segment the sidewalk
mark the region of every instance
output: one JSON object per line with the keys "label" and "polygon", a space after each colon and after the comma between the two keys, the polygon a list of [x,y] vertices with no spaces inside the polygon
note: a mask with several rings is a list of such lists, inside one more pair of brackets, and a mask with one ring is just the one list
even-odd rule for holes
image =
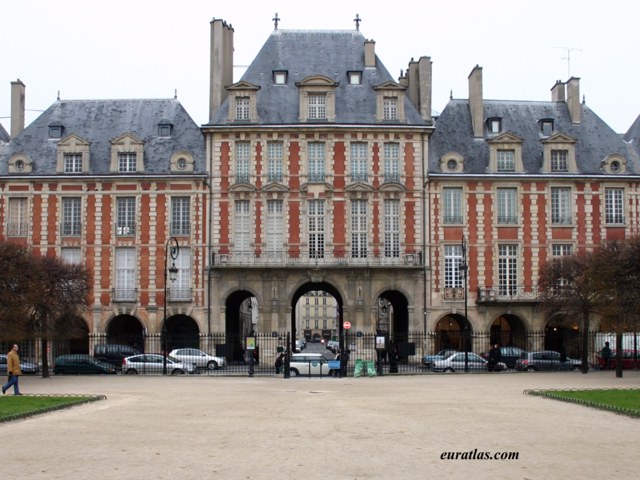
{"label": "sidewalk", "polygon": [[[5,450],[1,468],[9,478],[24,479],[241,479],[482,479],[569,479],[636,478],[640,467],[636,449],[640,420],[584,407],[522,394],[525,389],[562,388],[635,388],[640,386],[640,372],[624,372],[624,379],[616,379],[613,372],[530,374],[524,373],[406,376],[354,378],[283,379],[279,377],[233,377],[57,376],[47,379],[23,377],[20,386],[24,394],[105,394],[107,400],[0,425],[0,440]],[[441,460],[443,452],[518,452],[518,460]]]}

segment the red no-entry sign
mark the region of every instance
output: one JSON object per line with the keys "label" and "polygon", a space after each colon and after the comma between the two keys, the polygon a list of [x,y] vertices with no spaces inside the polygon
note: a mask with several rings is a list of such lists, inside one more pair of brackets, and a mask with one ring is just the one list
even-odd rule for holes
{"label": "red no-entry sign", "polygon": [[344,321],[343,324],[343,328],[348,330],[349,329],[351,328],[351,323],[348,321]]}

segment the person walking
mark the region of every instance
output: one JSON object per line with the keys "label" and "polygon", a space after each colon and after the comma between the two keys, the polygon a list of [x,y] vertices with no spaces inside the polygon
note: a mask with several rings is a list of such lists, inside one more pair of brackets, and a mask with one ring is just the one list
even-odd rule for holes
{"label": "person walking", "polygon": [[496,371],[498,368],[498,364],[502,361],[501,352],[499,344],[494,344],[494,346],[490,349],[489,353],[488,366],[488,371]]}
{"label": "person walking", "polygon": [[275,373],[278,374],[280,373],[284,365],[284,357],[285,357],[284,353],[280,353],[277,357],[275,361]]}
{"label": "person walking", "polygon": [[610,368],[612,353],[611,349],[609,345],[609,342],[607,341],[602,349],[601,354],[603,360],[604,368],[605,369],[610,369]]}
{"label": "person walking", "polygon": [[23,374],[20,369],[20,361],[18,353],[18,345],[14,344],[11,350],[7,355],[7,369],[9,378],[7,383],[2,386],[2,393],[5,394],[8,389],[13,385],[14,391],[14,395],[21,395],[19,388],[19,376]]}

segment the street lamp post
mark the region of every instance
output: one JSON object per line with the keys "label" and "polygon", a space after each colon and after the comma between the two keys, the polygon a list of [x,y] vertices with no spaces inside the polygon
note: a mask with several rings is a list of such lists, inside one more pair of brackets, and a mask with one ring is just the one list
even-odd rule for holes
{"label": "street lamp post", "polygon": [[[168,353],[167,338],[167,327],[166,323],[167,319],[167,273],[169,273],[169,280],[174,283],[177,277],[178,269],[175,264],[175,260],[178,258],[179,252],[179,245],[177,239],[174,237],[170,237],[166,242],[164,269],[164,315],[162,332],[163,356],[163,375],[167,375],[167,357]],[[168,268],[168,257],[172,258],[171,267]]]}
{"label": "street lamp post", "polygon": [[468,303],[468,299],[467,297],[468,293],[467,282],[468,274],[467,251],[467,246],[465,238],[463,234],[462,239],[462,261],[458,268],[464,276],[464,281],[463,285],[464,291],[464,312],[465,322],[463,330],[464,332],[465,367],[463,371],[468,372],[468,361],[469,339]]}

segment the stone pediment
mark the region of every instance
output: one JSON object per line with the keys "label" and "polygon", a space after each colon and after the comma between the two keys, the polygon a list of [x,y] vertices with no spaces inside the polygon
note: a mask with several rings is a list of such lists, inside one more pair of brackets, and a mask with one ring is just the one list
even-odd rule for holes
{"label": "stone pediment", "polygon": [[568,144],[573,144],[577,143],[577,140],[569,136],[559,133],[557,133],[541,141],[544,143]]}
{"label": "stone pediment", "polygon": [[262,187],[261,190],[263,192],[282,193],[286,193],[290,191],[290,189],[284,185],[281,184],[276,182],[271,182]]}
{"label": "stone pediment", "polygon": [[135,135],[131,133],[126,133],[112,139],[110,143],[113,145],[143,145],[144,141]]}
{"label": "stone pediment", "polygon": [[405,91],[406,87],[395,82],[389,81],[373,87],[375,91],[376,90],[390,90]]}
{"label": "stone pediment", "polygon": [[227,91],[239,91],[237,90],[244,91],[251,90],[256,91],[260,89],[261,87],[257,85],[255,85],[245,81],[241,81],[234,84],[225,87]]}
{"label": "stone pediment", "polygon": [[339,84],[327,76],[321,75],[314,75],[304,78],[301,82],[296,82],[296,86],[301,87],[307,87],[311,86],[315,87],[319,86],[328,87],[335,87]]}
{"label": "stone pediment", "polygon": [[386,182],[381,185],[379,189],[380,193],[404,193],[406,190],[405,186],[397,182]]}
{"label": "stone pediment", "polygon": [[363,182],[355,182],[346,186],[345,191],[349,193],[371,193],[374,191],[372,186],[367,183]]}
{"label": "stone pediment", "polygon": [[254,193],[257,191],[256,190],[255,186],[248,183],[242,182],[240,182],[233,185],[229,188],[229,191],[233,193]]}
{"label": "stone pediment", "polygon": [[75,134],[70,134],[62,139],[57,143],[59,148],[65,147],[84,146],[90,146],[91,144],[90,142]]}
{"label": "stone pediment", "polygon": [[497,143],[495,144],[504,143],[523,143],[524,139],[516,135],[508,133],[504,133],[486,141],[490,144]]}

